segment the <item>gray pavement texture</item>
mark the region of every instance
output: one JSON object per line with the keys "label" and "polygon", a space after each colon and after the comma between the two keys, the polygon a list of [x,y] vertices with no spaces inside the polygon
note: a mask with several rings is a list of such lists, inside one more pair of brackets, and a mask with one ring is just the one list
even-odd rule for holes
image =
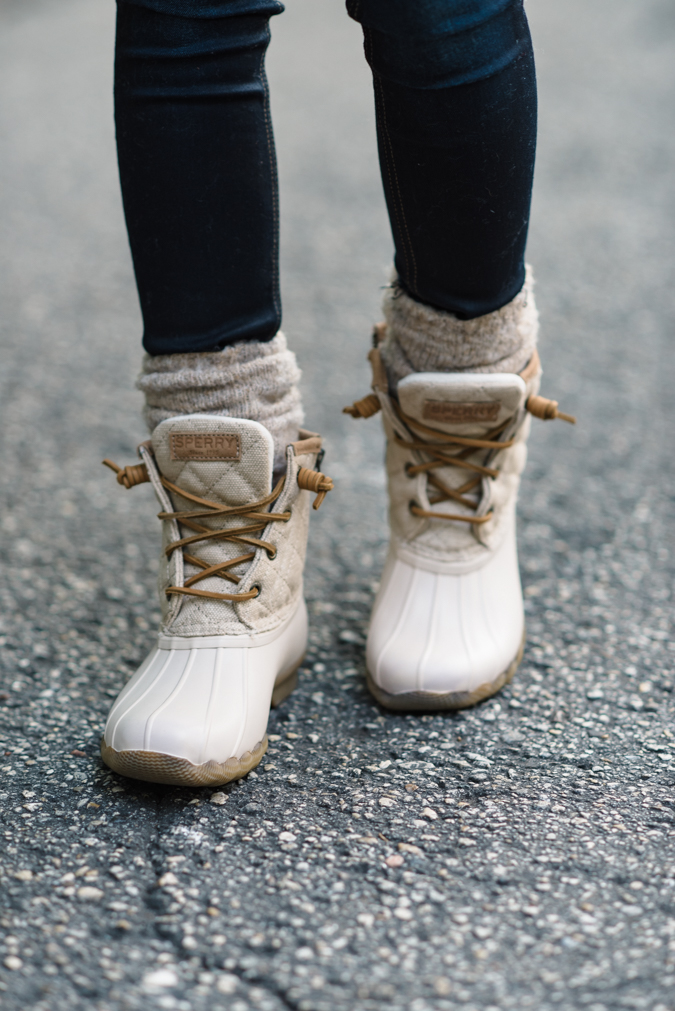
{"label": "gray pavement texture", "polygon": [[115,777],[100,762],[98,744],[108,703],[151,645],[155,621],[156,507],[148,489],[121,491],[99,460],[132,461],[142,430],[133,382],[139,364],[139,318],[117,188],[111,113],[112,0],[0,0],[1,421],[0,798],[2,804],[0,1008],[44,1011],[150,1009],[265,1011],[573,1009],[675,1009],[675,760],[673,604],[673,275],[675,19],[671,0],[530,0],[541,87],[541,138],[530,255],[537,271],[546,393],[580,418],[578,427],[537,424],[521,500],[520,534],[529,628],[525,661],[512,686],[479,708],[455,715],[405,716],[380,711],[364,688],[363,639],[387,538],[379,424],[343,418],[340,408],[368,391],[365,355],[391,250],[376,164],[370,85],[357,29],[338,0],[288,0],[288,12],[275,20],[270,62],[282,182],[285,328],[303,366],[308,422],[327,435],[326,469],[338,486],[314,520],[307,574],[312,643],[297,691],[270,719],[270,755],[247,779],[215,792],[154,787]]}

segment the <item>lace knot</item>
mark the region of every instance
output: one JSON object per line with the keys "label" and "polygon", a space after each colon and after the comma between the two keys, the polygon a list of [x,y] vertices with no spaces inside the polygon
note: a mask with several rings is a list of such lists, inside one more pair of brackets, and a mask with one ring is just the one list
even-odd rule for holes
{"label": "lace knot", "polygon": [[376,394],[369,394],[369,395],[343,408],[343,413],[347,414],[356,419],[362,418],[366,419],[373,416],[379,412],[381,408],[380,401]]}
{"label": "lace knot", "polygon": [[137,485],[151,481],[145,463],[134,465],[128,465],[123,468],[120,467],[112,461],[106,458],[101,463],[116,473],[118,483],[123,486],[128,490]]}
{"label": "lace knot", "polygon": [[307,490],[316,493],[317,496],[312,507],[316,510],[320,507],[327,493],[334,489],[334,484],[331,478],[318,471],[314,471],[304,467],[301,467],[298,472],[297,479],[298,486],[303,490]]}
{"label": "lace knot", "polygon": [[576,417],[558,411],[558,402],[538,395],[531,395],[526,402],[526,410],[534,416],[542,420],[553,420],[558,419],[563,420],[571,424],[576,424]]}

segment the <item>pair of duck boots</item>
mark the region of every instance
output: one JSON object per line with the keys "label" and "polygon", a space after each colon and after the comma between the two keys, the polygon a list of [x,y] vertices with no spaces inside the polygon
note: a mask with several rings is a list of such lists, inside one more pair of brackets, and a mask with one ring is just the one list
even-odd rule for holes
{"label": "pair of duck boots", "polygon": [[[306,649],[308,624],[302,584],[310,513],[332,488],[332,481],[317,469],[322,453],[320,436],[303,430],[287,448],[285,474],[274,481],[274,442],[259,422],[196,413],[162,421],[139,450],[142,463],[122,469],[106,460],[126,488],[150,481],[160,504],[163,536],[159,580],[162,620],[156,646],[118,696],[109,714],[102,744],[103,760],[118,773],[146,781],[192,786],[223,784],[243,776],[260,762],[267,748],[268,712],[293,690]],[[372,694],[385,708],[401,711],[453,710],[470,706],[498,691],[514,675],[524,648],[524,613],[516,550],[515,509],[532,413],[542,419],[560,417],[556,403],[537,396],[541,372],[537,352],[520,374],[414,373],[389,390],[378,348],[370,352],[374,392],[345,411],[360,419],[382,412],[387,444],[390,532],[389,552],[373,609],[366,650],[367,681]]]}

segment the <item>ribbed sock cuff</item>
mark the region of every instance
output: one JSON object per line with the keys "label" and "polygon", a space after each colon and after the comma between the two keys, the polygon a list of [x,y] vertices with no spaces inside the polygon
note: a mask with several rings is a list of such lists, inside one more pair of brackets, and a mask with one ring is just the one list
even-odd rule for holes
{"label": "ribbed sock cuff", "polygon": [[298,385],[301,375],[294,353],[288,349],[284,334],[279,332],[270,342],[244,342],[230,346],[219,352],[193,353],[156,356],[145,355],[137,386],[145,395],[144,417],[151,433],[162,420],[186,414],[205,413],[257,421],[265,426],[273,437],[275,446],[275,470],[284,466],[286,446],[296,440],[304,418]]}
{"label": "ribbed sock cuff", "polygon": [[417,302],[397,286],[396,277],[385,293],[383,305],[387,328],[381,351],[391,390],[395,390],[397,383],[407,375],[417,372],[519,373],[530,359],[537,343],[538,329],[538,315],[534,299],[532,270],[528,265],[524,287],[512,301],[497,311],[469,320],[460,320],[451,313]]}

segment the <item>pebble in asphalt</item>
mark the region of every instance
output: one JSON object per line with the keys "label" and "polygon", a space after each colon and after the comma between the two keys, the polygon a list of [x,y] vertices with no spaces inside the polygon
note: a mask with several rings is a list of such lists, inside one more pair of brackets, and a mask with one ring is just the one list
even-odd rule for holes
{"label": "pebble in asphalt", "polygon": [[672,257],[675,17],[665,0],[530,1],[541,84],[542,128],[530,256],[538,271],[546,393],[580,418],[577,428],[537,425],[519,515],[529,632],[525,661],[512,687],[473,711],[437,716],[390,715],[378,708],[364,689],[363,638],[386,543],[380,427],[341,417],[340,407],[368,391],[365,352],[391,250],[377,174],[369,82],[357,29],[336,0],[292,0],[275,25],[270,64],[279,142],[284,222],[285,327],[304,367],[309,422],[328,435],[327,469],[338,486],[314,521],[306,584],[312,619],[311,645],[296,693],[270,719],[271,748],[263,765],[243,781],[213,792],[159,788],[116,777],[99,762],[98,742],[108,704],[150,645],[155,622],[156,508],[147,489],[124,493],[99,463],[104,455],[129,463],[143,434],[134,387],[140,327],[116,184],[110,94],[114,4],[100,0],[0,1],[1,285],[1,598],[0,795],[3,816],[0,1008],[44,1011],[226,1008],[231,1011],[505,1008],[672,1011],[675,1006],[675,743],[672,620],[673,480],[672,467],[674,278]]}

